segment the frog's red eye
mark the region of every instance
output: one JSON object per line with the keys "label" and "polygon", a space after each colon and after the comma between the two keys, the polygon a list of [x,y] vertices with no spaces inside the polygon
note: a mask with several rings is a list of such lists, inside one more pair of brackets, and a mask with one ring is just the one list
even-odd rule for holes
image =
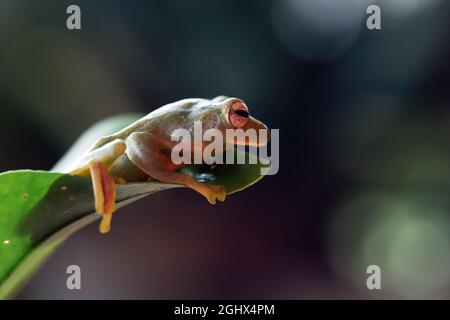
{"label": "frog's red eye", "polygon": [[230,106],[228,116],[230,124],[235,128],[241,128],[247,123],[249,116],[248,108],[247,107],[244,103],[240,102],[235,102]]}

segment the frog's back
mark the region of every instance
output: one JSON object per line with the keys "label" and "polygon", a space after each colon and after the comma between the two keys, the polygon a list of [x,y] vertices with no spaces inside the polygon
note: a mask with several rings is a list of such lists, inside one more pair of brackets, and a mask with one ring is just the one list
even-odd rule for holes
{"label": "frog's back", "polygon": [[135,132],[151,132],[158,127],[165,120],[174,118],[175,114],[189,113],[192,107],[200,101],[207,101],[204,99],[194,98],[190,98],[171,103],[163,106],[151,112],[147,115],[114,134],[99,138],[89,151],[91,151],[99,148],[110,142],[111,142],[117,139],[126,140],[128,136]]}

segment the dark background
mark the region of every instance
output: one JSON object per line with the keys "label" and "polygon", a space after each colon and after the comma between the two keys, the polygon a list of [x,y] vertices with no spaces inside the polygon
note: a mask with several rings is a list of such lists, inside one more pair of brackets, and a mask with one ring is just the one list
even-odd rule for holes
{"label": "dark background", "polygon": [[[149,112],[164,104],[189,97],[211,98],[222,94],[244,98],[252,114],[272,128],[280,129],[280,172],[213,207],[191,190],[174,190],[157,193],[120,210],[114,217],[112,233],[99,235],[96,223],[75,234],[48,262],[18,297],[26,299],[114,298],[164,299],[269,298],[279,299],[330,298],[450,298],[450,147],[450,61],[450,2],[441,0],[377,0],[181,1],[0,1],[0,133],[1,139],[0,172],[21,168],[49,170],[84,130],[104,117],[127,112]],[[66,287],[66,266],[77,263],[82,269],[82,291],[69,291]],[[382,12],[382,30],[368,31],[365,25],[367,5],[379,4]],[[66,30],[67,5],[79,4],[82,14],[82,31]],[[381,266],[382,290],[369,291],[366,286],[366,267],[373,264]]]}

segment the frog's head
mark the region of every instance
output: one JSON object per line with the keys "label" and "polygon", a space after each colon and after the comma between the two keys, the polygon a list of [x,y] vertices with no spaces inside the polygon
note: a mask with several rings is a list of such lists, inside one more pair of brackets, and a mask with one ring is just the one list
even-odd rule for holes
{"label": "frog's head", "polygon": [[268,134],[269,132],[267,126],[258,120],[252,117],[248,108],[244,101],[238,98],[231,98],[223,96],[220,96],[210,101],[209,106],[202,114],[202,122],[205,129],[214,128],[220,130],[222,133],[226,143],[238,145],[261,146],[267,144],[268,137],[265,139],[238,139],[234,136],[227,135],[227,129],[233,129],[231,130],[241,129],[245,132],[254,131],[259,136],[259,129],[265,129]]}

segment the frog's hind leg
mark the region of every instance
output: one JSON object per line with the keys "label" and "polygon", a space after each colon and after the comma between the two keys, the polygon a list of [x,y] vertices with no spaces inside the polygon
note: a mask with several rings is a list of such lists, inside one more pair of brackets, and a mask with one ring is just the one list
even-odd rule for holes
{"label": "frog's hind leg", "polygon": [[203,195],[211,204],[215,204],[217,200],[224,201],[226,196],[226,191],[224,185],[217,185],[200,182],[185,174],[179,172],[173,171],[174,165],[171,160],[171,145],[167,145],[167,143],[159,140],[157,136],[150,134],[138,132],[131,134],[127,142],[127,148],[126,153],[131,162],[150,177],[163,182],[183,185],[190,188]]}
{"label": "frog's hind leg", "polygon": [[99,229],[100,233],[107,233],[110,229],[112,214],[116,209],[115,198],[116,200],[116,182],[113,177],[109,174],[107,170],[114,162],[118,158],[125,153],[126,145],[124,141],[117,139],[99,148],[89,152],[78,162],[78,166],[70,171],[70,174],[82,176],[90,176],[92,180],[93,189],[95,200],[95,208],[97,213],[102,214],[102,220]]}

